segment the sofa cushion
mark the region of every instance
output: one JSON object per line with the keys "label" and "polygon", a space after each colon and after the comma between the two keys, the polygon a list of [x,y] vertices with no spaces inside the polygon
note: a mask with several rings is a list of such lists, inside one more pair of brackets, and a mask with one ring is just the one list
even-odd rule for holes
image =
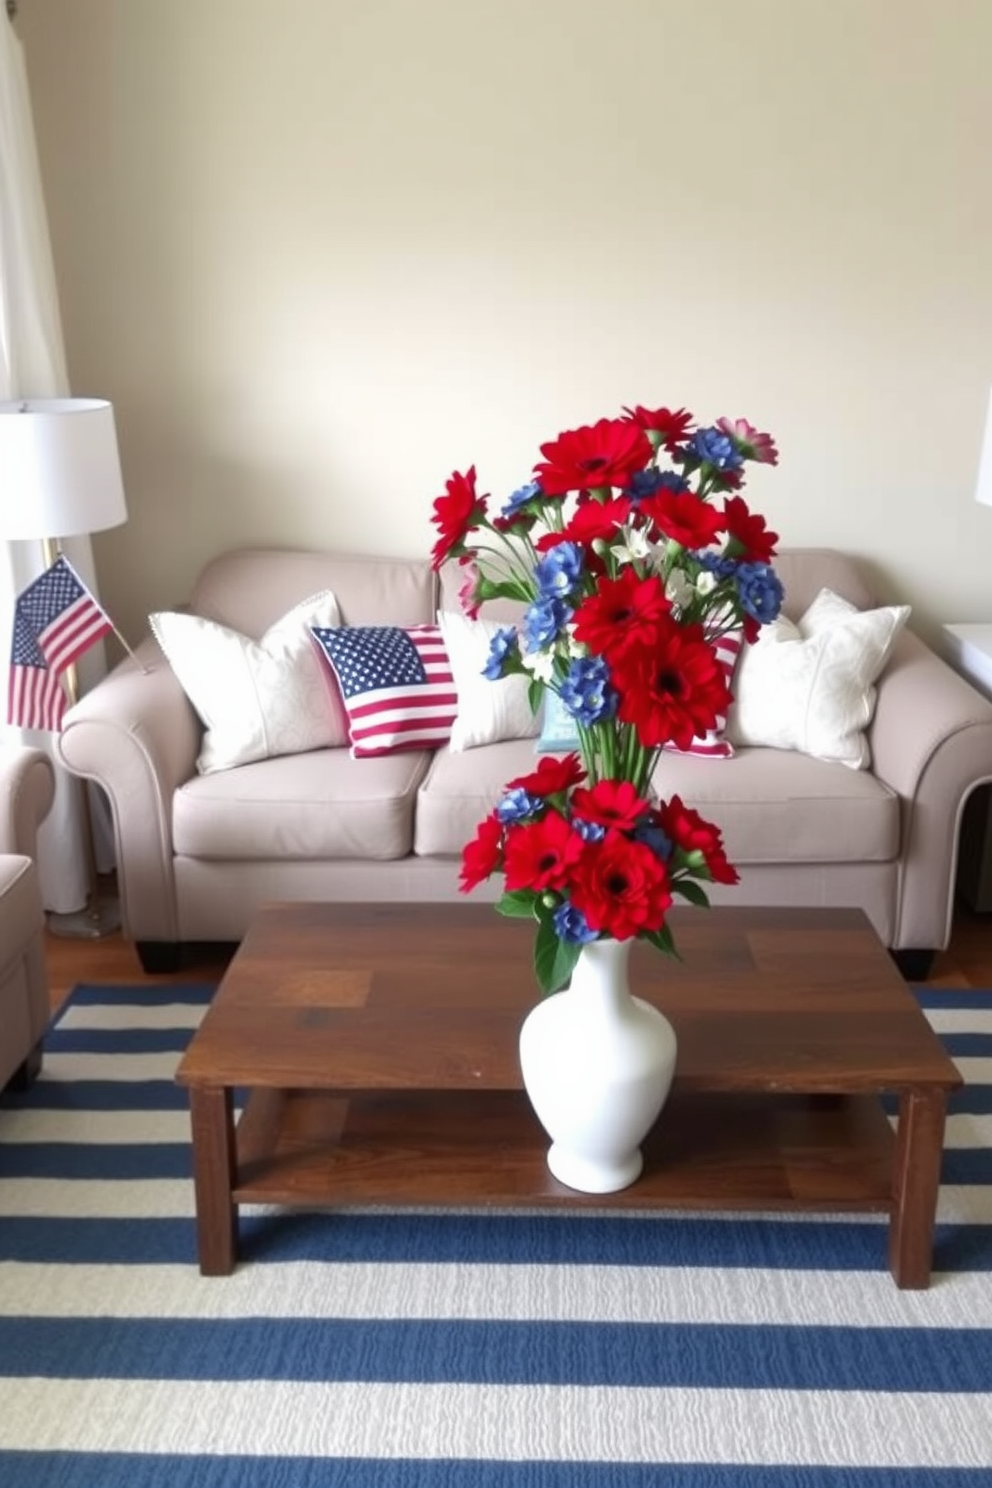
{"label": "sofa cushion", "polygon": [[782,750],[796,750],[858,769],[867,769],[871,757],[865,733],[873,715],[876,697],[874,684],[886,665],[894,640],[909,615],[909,606],[884,607],[862,612],[829,589],[823,589],[796,624],[784,617],[766,627],[755,644],[746,647],[738,670],[727,735],[736,743],[768,746]]}
{"label": "sofa cushion", "polygon": [[340,617],[335,597],[330,590],[307,597],[269,628],[258,641],[224,625],[189,612],[159,612],[149,616],[151,628],[173,671],[206,728],[196,766],[203,775],[274,756],[338,746],[347,741],[347,723],[341,703],[327,688],[311,639],[310,626],[337,626]]}
{"label": "sofa cushion", "polygon": [[[799,754],[775,750],[741,748],[734,759],[715,769],[709,760],[664,752],[654,776],[656,789],[665,797],[676,794],[722,829],[729,858],[737,865],[793,862],[797,864],[890,861],[898,855],[900,825],[899,798],[873,776]],[[534,769],[533,743],[513,740],[467,756],[438,750],[418,791],[414,850],[419,854],[459,855],[482,819],[492,811],[507,780]]]}
{"label": "sofa cushion", "polygon": [[530,677],[519,673],[492,680],[483,674],[490,656],[492,639],[506,626],[494,620],[471,619],[460,613],[441,609],[437,616],[447,650],[458,699],[456,717],[451,731],[450,748],[456,752],[476,748],[503,740],[536,736],[539,728],[539,715],[532,711],[529,700]]}
{"label": "sofa cushion", "polygon": [[352,757],[357,759],[372,758],[391,753],[435,747],[448,741],[457,710],[457,696],[442,633],[437,624],[404,628],[387,626],[337,628],[312,627],[312,637],[342,695],[347,716]]}
{"label": "sofa cushion", "polygon": [[228,772],[192,778],[173,797],[173,835],[176,854],[200,858],[246,860],[398,859],[410,852],[413,840],[413,813],[417,789],[426,772],[429,754],[414,751],[357,762],[342,748],[262,761]]}

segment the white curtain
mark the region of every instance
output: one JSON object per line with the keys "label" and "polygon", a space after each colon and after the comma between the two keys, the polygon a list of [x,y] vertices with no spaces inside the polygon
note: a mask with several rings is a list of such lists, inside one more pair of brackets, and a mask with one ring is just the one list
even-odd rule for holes
{"label": "white curtain", "polygon": [[[0,400],[21,397],[47,398],[70,395],[53,262],[37,154],[26,71],[20,43],[5,14],[0,14]],[[85,906],[89,884],[77,783],[56,764],[58,783],[54,807],[42,829],[39,846],[39,869],[46,908],[57,913],[71,913]],[[40,542],[0,542],[0,737],[5,742],[20,740],[53,752],[53,737],[46,733],[16,730],[6,724],[6,703],[13,611],[16,595],[45,567]],[[75,538],[63,545],[86,583],[94,583],[90,540]],[[16,502],[18,493],[3,488],[0,502]]]}

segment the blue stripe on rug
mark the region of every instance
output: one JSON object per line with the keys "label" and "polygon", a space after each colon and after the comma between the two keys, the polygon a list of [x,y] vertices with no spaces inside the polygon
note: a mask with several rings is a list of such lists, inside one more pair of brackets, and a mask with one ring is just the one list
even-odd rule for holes
{"label": "blue stripe on rug", "polygon": [[[289,1210],[265,1215],[243,1214],[240,1226],[240,1254],[244,1263],[303,1261],[410,1263],[564,1264],[612,1266],[720,1267],[754,1270],[865,1272],[886,1270],[885,1223],[798,1221],[740,1217],[726,1220],[664,1217],[585,1220],[581,1215],[476,1215],[446,1213],[316,1213]],[[192,1219],[110,1219],[9,1216],[0,1218],[0,1261],[79,1264],[187,1263],[196,1253]],[[988,1225],[937,1225],[934,1248],[935,1272],[992,1272],[992,1234]]]}
{"label": "blue stripe on rug", "polygon": [[946,989],[930,987],[926,985],[917,985],[911,988],[921,1008],[927,1011],[954,1010],[992,1010],[992,989]]}
{"label": "blue stripe on rug", "polygon": [[130,1006],[159,1007],[169,1004],[204,1006],[209,1004],[216,990],[216,983],[161,984],[155,983],[115,986],[77,983],[53,1019],[56,1024],[66,1008],[76,1006]]}
{"label": "blue stripe on rug", "polygon": [[258,1457],[188,1457],[129,1454],[0,1452],[0,1481],[11,1488],[171,1488],[180,1483],[187,1488],[990,1488],[989,1469],[891,1468],[876,1469],[702,1464],[651,1464],[526,1461],[496,1462],[481,1460],[360,1458],[335,1459]]}
{"label": "blue stripe on rug", "polygon": [[627,1388],[679,1388],[948,1393],[992,1392],[992,1330],[927,1329],[925,1352],[907,1346],[907,1329],[637,1324],[439,1320],[280,1319],[277,1331],[270,1318],[157,1320],[153,1318],[34,1318],[5,1317],[0,1337],[0,1375],[82,1379],[328,1381],[440,1384],[616,1386]]}
{"label": "blue stripe on rug", "polygon": [[953,1058],[984,1058],[992,1055],[992,1033],[949,1033],[941,1033],[941,1039],[948,1054]]}
{"label": "blue stripe on rug", "polygon": [[71,1028],[65,1029],[56,1028],[47,1035],[45,1041],[45,1053],[62,1055],[74,1053],[103,1054],[183,1053],[189,1042],[192,1030],[181,1028],[104,1029]]}
{"label": "blue stripe on rug", "polygon": [[192,1176],[190,1143],[153,1143],[131,1144],[123,1142],[111,1144],[49,1143],[0,1144],[0,1178],[61,1178],[67,1180],[110,1180],[188,1178]]}

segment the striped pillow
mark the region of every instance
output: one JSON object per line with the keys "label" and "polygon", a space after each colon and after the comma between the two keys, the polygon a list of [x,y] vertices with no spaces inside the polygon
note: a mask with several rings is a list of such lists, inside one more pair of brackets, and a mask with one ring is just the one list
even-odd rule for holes
{"label": "striped pillow", "polygon": [[[686,749],[680,750],[672,741],[665,745],[666,749],[698,758],[727,759],[734,757],[734,746],[723,736],[727,723],[727,714],[719,714],[717,718],[716,725],[704,735],[697,735]],[[728,688],[732,683],[733,675],[742,649],[743,635],[741,630],[727,632],[715,644],[717,658],[724,672]]]}
{"label": "striped pillow", "polygon": [[356,759],[385,755],[405,750],[432,749],[447,743],[457,712],[457,695],[441,631],[437,625],[421,625],[406,628],[386,626],[333,628],[312,627],[313,638],[339,689],[347,712],[351,756]]}

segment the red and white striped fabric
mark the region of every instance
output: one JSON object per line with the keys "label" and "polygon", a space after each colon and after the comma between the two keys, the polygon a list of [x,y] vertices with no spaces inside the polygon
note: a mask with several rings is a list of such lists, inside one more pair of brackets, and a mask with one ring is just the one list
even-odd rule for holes
{"label": "red and white striped fabric", "polygon": [[374,627],[312,628],[313,638],[339,689],[347,715],[352,758],[383,756],[404,750],[437,748],[448,741],[457,712],[457,693],[441,631],[436,624],[407,627]]}
{"label": "red and white striped fabric", "polygon": [[[716,726],[704,735],[697,735],[686,749],[681,750],[672,742],[664,747],[672,751],[699,758],[724,759],[733,758],[734,746],[723,736],[727,723],[727,714],[717,716]],[[728,687],[732,684],[733,675],[742,649],[743,633],[738,630],[724,634],[715,644],[717,658],[723,670]]]}

